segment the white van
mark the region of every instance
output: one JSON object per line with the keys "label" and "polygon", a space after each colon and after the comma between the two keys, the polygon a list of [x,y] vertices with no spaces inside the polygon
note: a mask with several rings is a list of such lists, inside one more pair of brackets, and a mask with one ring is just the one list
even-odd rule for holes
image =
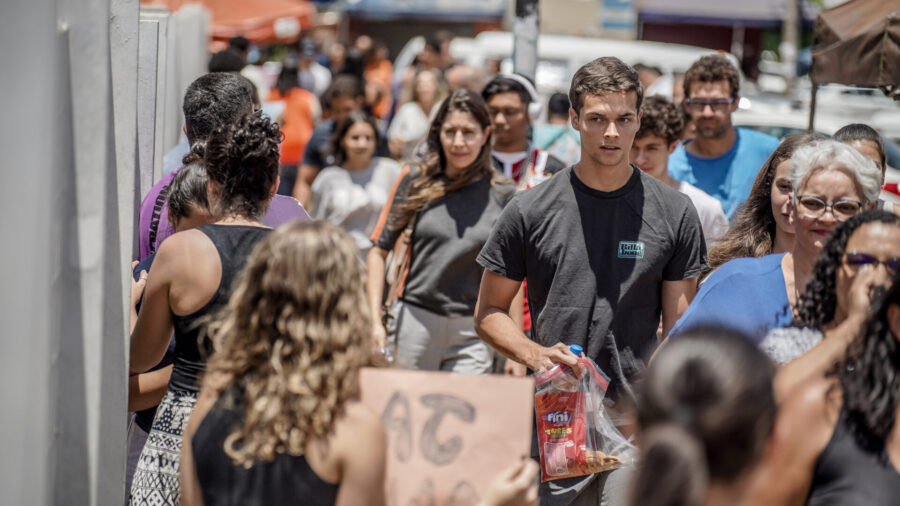
{"label": "white van", "polygon": [[[614,56],[631,65],[639,63],[659,68],[663,73],[663,77],[670,81],[673,73],[683,73],[701,56],[717,53],[709,49],[676,44],[644,41],[619,40],[540,34],[538,42],[538,62],[536,74],[536,87],[543,96],[556,92],[568,92],[573,73],[585,63],[602,56]],[[513,35],[509,32],[483,32],[472,38],[454,38],[449,50],[456,60],[484,69],[485,63],[492,59],[501,61],[501,72],[512,72]],[[395,60],[395,76],[401,76],[424,46],[424,39],[416,36],[406,44]],[[728,54],[735,66],[739,68],[736,58]]]}

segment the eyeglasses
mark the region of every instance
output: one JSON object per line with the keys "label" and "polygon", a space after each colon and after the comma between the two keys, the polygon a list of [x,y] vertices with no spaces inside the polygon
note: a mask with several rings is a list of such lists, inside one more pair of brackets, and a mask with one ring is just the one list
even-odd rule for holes
{"label": "eyeglasses", "polygon": [[858,267],[866,265],[883,265],[890,271],[894,273],[900,270],[900,257],[893,257],[885,260],[881,260],[869,254],[856,252],[849,252],[844,255],[844,260],[847,265],[853,267]]}
{"label": "eyeglasses", "polygon": [[823,216],[829,208],[836,221],[845,221],[858,213],[862,207],[862,202],[851,200],[843,200],[837,201],[832,204],[828,204],[818,197],[805,195],[801,195],[796,197],[799,206],[799,210],[808,218],[818,218]]}
{"label": "eyeglasses", "polygon": [[685,108],[691,112],[702,112],[708,105],[715,112],[723,112],[727,111],[730,105],[735,101],[734,97],[726,99],[715,99],[711,100],[699,99],[691,99],[689,98],[684,100]]}

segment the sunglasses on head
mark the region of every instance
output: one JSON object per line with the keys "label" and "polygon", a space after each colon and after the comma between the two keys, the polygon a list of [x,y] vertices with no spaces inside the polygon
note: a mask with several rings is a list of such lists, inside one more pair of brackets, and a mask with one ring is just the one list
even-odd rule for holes
{"label": "sunglasses on head", "polygon": [[869,254],[856,252],[849,252],[845,254],[845,261],[849,266],[856,267],[867,265],[871,265],[875,266],[882,264],[889,270],[892,272],[897,272],[900,268],[900,257],[893,257],[885,260],[881,260]]}

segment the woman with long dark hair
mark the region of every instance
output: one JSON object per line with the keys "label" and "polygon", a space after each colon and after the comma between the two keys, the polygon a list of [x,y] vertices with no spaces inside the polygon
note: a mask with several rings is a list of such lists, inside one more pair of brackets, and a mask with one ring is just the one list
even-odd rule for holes
{"label": "woman with long dark hair", "polygon": [[873,297],[888,284],[894,271],[900,268],[900,216],[881,210],[869,210],[861,213],[839,225],[821,253],[805,290],[800,296],[797,306],[796,316],[791,327],[773,330],[762,342],[761,347],[775,362],[786,366],[779,371],[775,390],[782,396],[806,378],[822,374],[844,355],[849,344],[858,336],[874,305]]}
{"label": "woman with long dark hair", "polygon": [[164,355],[174,329],[176,346],[173,368],[168,389],[156,412],[147,441],[140,455],[132,484],[129,504],[177,505],[181,496],[177,473],[182,431],[197,399],[200,377],[205,369],[209,341],[204,338],[204,321],[227,303],[233,279],[243,267],[253,246],[271,231],[261,221],[277,188],[280,132],[279,127],[257,112],[214,131],[205,143],[193,146],[202,156],[208,179],[209,203],[215,222],[174,234],[161,244],[149,273],[142,306],[132,333],[130,367],[131,374],[143,373],[158,363]]}
{"label": "woman with long dark hair", "polygon": [[371,327],[364,286],[364,266],[358,261],[356,245],[348,235],[330,222],[296,222],[282,226],[256,246],[221,316],[211,327],[214,346],[198,403],[185,432],[181,474],[184,490],[183,505],[265,505],[298,504],[379,505],[384,503],[385,433],[379,418],[358,401],[358,372],[372,358],[369,332]]}
{"label": "woman with long dark hair", "polygon": [[672,337],[696,325],[721,325],[740,330],[761,342],[771,329],[789,326],[796,310],[799,294],[805,290],[820,252],[839,223],[847,220],[863,210],[872,207],[880,192],[880,172],[872,162],[847,145],[831,140],[820,140],[803,146],[795,151],[791,158],[791,220],[796,234],[791,252],[754,258],[737,258],[722,266],[710,275],[687,310],[671,331]]}
{"label": "woman with long dark hair", "polygon": [[709,264],[711,271],[735,258],[754,257],[787,252],[793,250],[794,231],[789,215],[789,201],[791,192],[790,169],[790,159],[796,149],[805,144],[823,137],[817,134],[801,133],[787,136],[770,156],[761,169],[753,185],[748,199],[738,211],[728,231],[715,246],[711,247],[709,253]]}
{"label": "woman with long dark hair", "polygon": [[744,335],[720,328],[697,328],[660,350],[639,386],[637,412],[641,458],[632,485],[631,505],[638,506],[718,506],[742,504],[740,500],[753,482],[755,468],[768,446],[776,412],[776,407],[772,385],[773,365]]}
{"label": "woman with long dark hair", "polygon": [[354,239],[364,259],[372,244],[368,237],[374,228],[381,210],[387,202],[389,193],[400,174],[400,167],[393,159],[375,156],[381,135],[373,118],[362,111],[355,111],[338,124],[332,137],[329,152],[334,158],[334,165],[323,169],[312,184],[312,205],[311,214],[314,219],[324,219],[343,227]]}
{"label": "woman with long dark hair", "polygon": [[[385,288],[385,260],[408,225],[412,226],[409,269],[404,283],[398,283],[399,299],[395,309],[397,359],[401,365],[418,369],[481,373],[489,371],[492,360],[491,350],[474,332],[473,318],[482,272],[475,258],[488,238],[495,221],[515,191],[514,185],[493,169],[490,161],[491,143],[491,121],[487,106],[478,94],[465,89],[455,92],[442,103],[428,131],[426,160],[413,168],[407,167],[382,212],[372,236],[374,244],[368,255],[368,294],[372,314],[380,314]],[[377,317],[373,322],[376,345],[384,347],[385,331]]]}
{"label": "woman with long dark hair", "polygon": [[771,452],[755,489],[750,503],[772,505],[818,505],[879,506],[895,505],[900,495],[900,426],[897,422],[900,389],[900,276],[894,276],[892,286],[876,306],[876,310],[862,333],[849,348],[841,364],[827,375],[808,381],[791,393],[781,406]]}

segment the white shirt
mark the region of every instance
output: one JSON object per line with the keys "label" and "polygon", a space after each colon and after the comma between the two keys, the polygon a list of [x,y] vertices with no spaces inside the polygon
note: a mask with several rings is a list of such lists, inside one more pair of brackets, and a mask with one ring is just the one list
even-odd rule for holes
{"label": "white shirt", "polygon": [[694,205],[700,220],[707,246],[709,248],[720,240],[725,234],[729,227],[729,223],[719,200],[713,197],[694,186],[686,182],[680,181],[678,190],[689,197]]}
{"label": "white shirt", "polygon": [[492,156],[499,160],[503,165],[503,171],[505,176],[511,179],[513,178],[513,166],[524,159],[527,155],[529,151],[515,152],[499,152],[495,150],[492,152]]}
{"label": "white shirt", "polygon": [[311,214],[313,219],[325,219],[342,227],[354,238],[363,259],[372,245],[369,236],[376,224],[380,213],[386,203],[390,192],[401,171],[401,167],[393,159],[375,157],[369,167],[360,171],[348,171],[338,166],[331,166],[324,169],[318,174],[311,188],[313,208]]}

